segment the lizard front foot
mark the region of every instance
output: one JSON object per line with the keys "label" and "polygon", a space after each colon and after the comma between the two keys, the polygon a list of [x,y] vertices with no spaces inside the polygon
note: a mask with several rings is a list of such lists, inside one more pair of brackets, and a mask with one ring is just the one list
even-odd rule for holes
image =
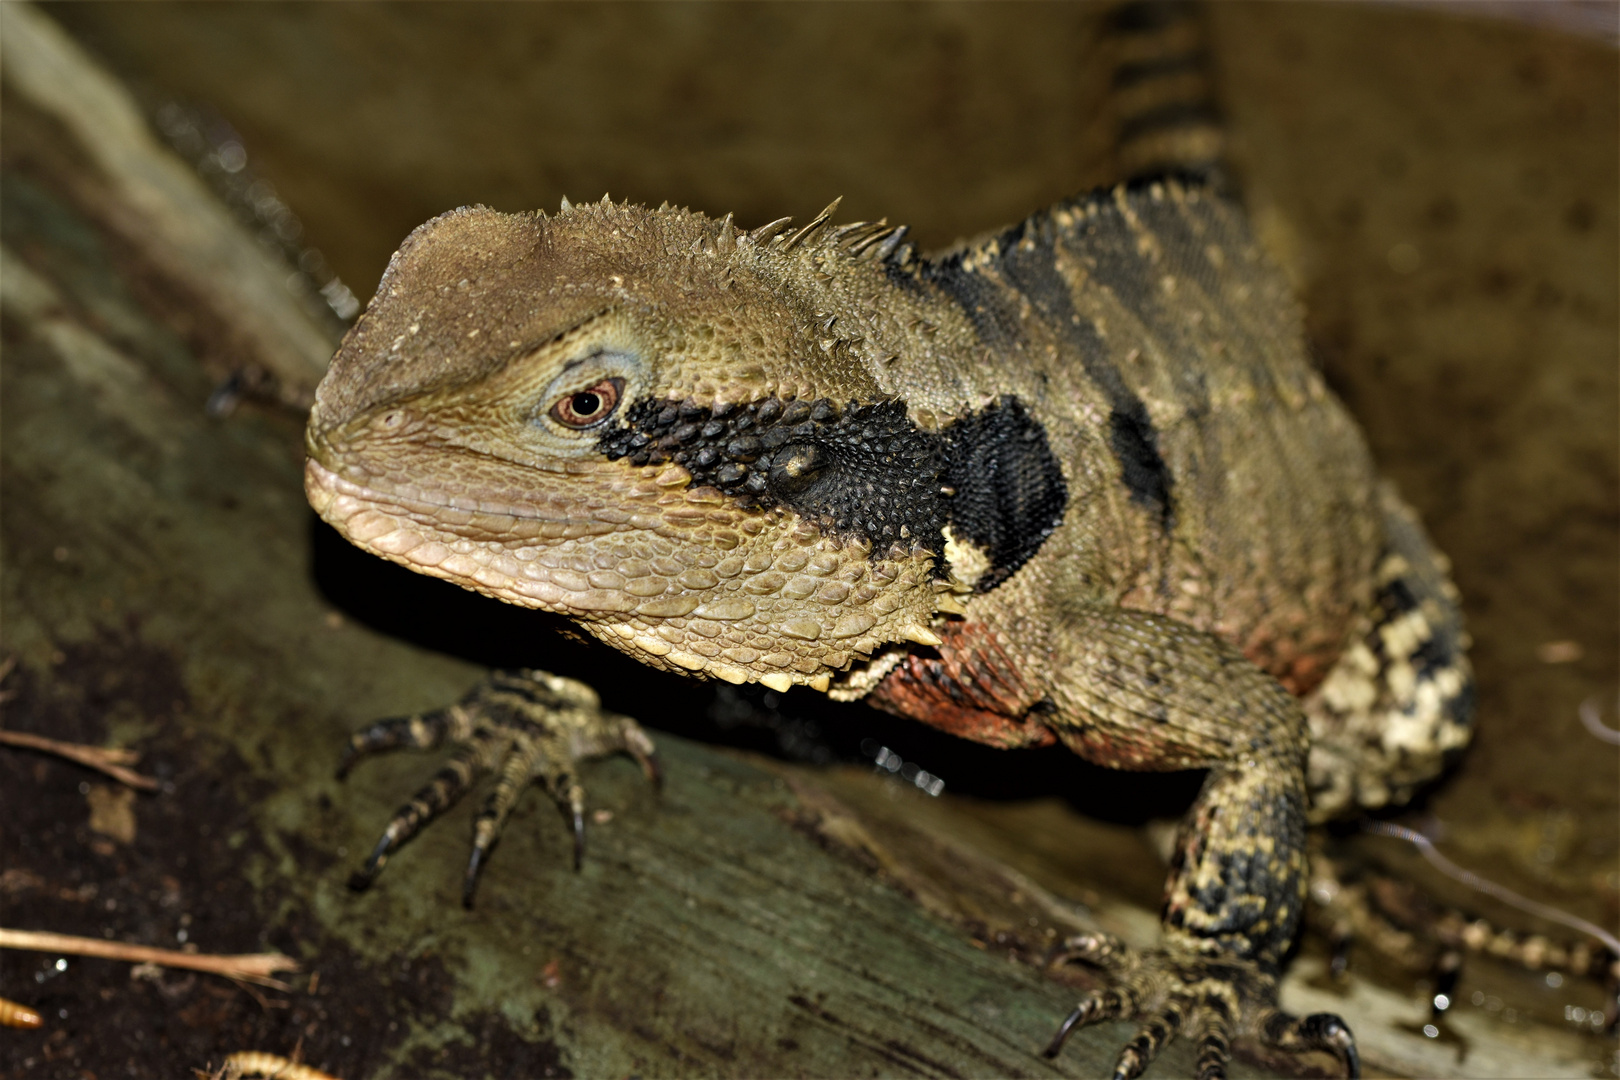
{"label": "lizard front foot", "polygon": [[365,890],[381,872],[391,854],[464,796],[478,778],[494,771],[496,782],[474,822],[472,849],[463,884],[463,905],[470,908],[480,871],[520,793],[533,781],[540,780],[572,823],[575,869],[583,860],[585,794],[573,771],[580,761],[623,752],[636,759],[651,782],[658,784],[659,774],[651,740],[633,719],[604,711],[595,692],[585,684],[537,670],[495,671],[455,705],[418,715],[381,720],[352,735],[337,772],[341,780],[359,759],[375,752],[403,747],[433,749],[447,742],[458,747],[437,774],[394,815],[364,866],[350,878],[350,888]]}
{"label": "lizard front foot", "polygon": [[1113,985],[1084,999],[1065,1020],[1043,1054],[1055,1058],[1073,1030],[1097,1022],[1119,1019],[1140,1021],[1141,1027],[1116,1058],[1113,1080],[1131,1080],[1141,1074],[1164,1046],[1182,1032],[1198,1040],[1197,1077],[1201,1080],[1225,1078],[1233,1036],[1250,1035],[1265,1045],[1290,1052],[1325,1051],[1337,1055],[1351,1080],[1360,1076],[1359,1059],[1349,1027],[1336,1015],[1325,1012],[1298,1018],[1276,1007],[1276,979],[1251,962],[1214,956],[1174,943],[1142,951],[1133,950],[1109,934],[1084,934],[1066,940],[1053,962],[1080,962],[1106,971]]}

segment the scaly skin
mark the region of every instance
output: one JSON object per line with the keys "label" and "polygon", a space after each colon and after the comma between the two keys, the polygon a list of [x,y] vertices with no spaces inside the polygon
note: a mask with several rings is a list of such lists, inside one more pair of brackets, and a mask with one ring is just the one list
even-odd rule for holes
{"label": "scaly skin", "polygon": [[[1120,1057],[1119,1076],[1135,1076],[1178,1029],[1199,1037],[1202,1075],[1221,1075],[1233,1036],[1355,1057],[1348,1030],[1336,1017],[1291,1018],[1275,1010],[1276,971],[1297,930],[1306,882],[1306,820],[1403,797],[1466,739],[1468,678],[1453,593],[1414,519],[1377,480],[1359,433],[1305,357],[1297,308],[1232,207],[1203,189],[1154,183],[1066,202],[980,243],[925,260],[883,223],[831,227],[828,212],[795,233],[778,222],[749,234],[692,212],[599,203],[545,216],[462,209],[425,224],[405,242],[320,388],[309,426],[307,487],[314,507],[356,545],[510,603],[565,613],[596,637],[656,667],[783,689],[801,683],[1004,747],[1061,741],[1089,761],[1128,770],[1209,769],[1209,780],[1184,824],[1166,892],[1162,947],[1127,959],[1109,942],[1075,941],[1072,956],[1116,971],[1117,990],[1083,1003],[1070,1023],[1135,1015],[1145,1026]],[[554,741],[583,720],[531,717]],[[616,748],[584,739],[575,758]]]}

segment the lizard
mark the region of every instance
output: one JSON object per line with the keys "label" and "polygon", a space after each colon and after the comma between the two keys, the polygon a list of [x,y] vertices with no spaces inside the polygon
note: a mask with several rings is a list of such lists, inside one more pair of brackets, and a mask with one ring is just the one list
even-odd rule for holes
{"label": "lizard", "polygon": [[[403,244],[321,386],[308,424],[306,488],[319,514],[361,548],[502,600],[572,616],[585,631],[655,667],[781,691],[803,684],[1003,748],[1060,743],[1098,764],[1132,770],[1208,769],[1208,780],[1181,827],[1163,900],[1161,945],[1139,953],[1101,933],[1070,938],[1061,956],[1105,969],[1111,985],[1080,1000],[1044,1051],[1054,1057],[1076,1026],[1116,1017],[1141,1025],[1116,1059],[1115,1077],[1136,1077],[1178,1032],[1198,1039],[1198,1075],[1223,1077],[1233,1037],[1337,1054],[1352,1077],[1360,1062],[1348,1024],[1332,1013],[1295,1018],[1276,1006],[1276,979],[1299,926],[1307,884],[1306,825],[1403,802],[1459,752],[1469,738],[1473,691],[1456,591],[1415,516],[1376,474],[1359,433],[1309,361],[1298,308],[1232,202],[1197,10],[1183,4],[1123,4],[1110,16],[1116,175],[1132,177],[930,258],[884,221],[832,225],[835,203],[796,231],[786,217],[751,231],[683,210],[602,203],[525,216],[466,208],[423,225]],[[396,849],[491,771],[497,781],[475,821],[464,904],[519,792],[538,779],[573,821],[575,866],[583,855],[585,792],[575,773],[582,760],[623,751],[659,778],[651,738],[577,681],[536,670],[497,672],[450,708],[376,723],[352,736],[339,773],[382,748],[459,746],[439,775],[396,814],[352,885],[368,887]]]}
{"label": "lizard", "polygon": [[[569,615],[585,632],[657,668],[780,690],[802,684],[1003,748],[1060,743],[1095,764],[1130,770],[1208,769],[1208,779],[1182,825],[1164,896],[1161,945],[1135,953],[1102,934],[1071,939],[1069,954],[1112,973],[1110,988],[1082,999],[1049,1048],[1082,1023],[1134,1017],[1141,1029],[1118,1055],[1117,1076],[1135,1077],[1179,1030],[1197,1038],[1200,1076],[1219,1077],[1239,1034],[1288,1050],[1330,1050],[1354,1076],[1359,1062],[1347,1023],[1331,1013],[1296,1018],[1278,1009],[1274,988],[1305,903],[1307,824],[1404,801],[1468,741],[1472,693],[1457,595],[1416,517],[1377,474],[1358,429],[1307,358],[1299,308],[1232,203],[1201,184],[1165,179],[1100,189],[940,255],[925,256],[885,221],[833,225],[835,204],[796,230],[786,218],[749,231],[689,210],[608,201],[522,215],[465,207],[422,225],[403,243],[319,388],[307,431],[306,492],[318,513],[362,549],[501,600]],[[521,788],[540,779],[583,831],[581,760],[626,751],[655,774],[651,740],[633,720],[604,711],[588,686],[544,672],[499,673],[451,708],[377,724],[354,735],[344,767],[377,748],[461,744],[445,770],[394,818],[358,879],[369,883],[396,848],[488,771],[499,778],[476,823],[466,897]]]}

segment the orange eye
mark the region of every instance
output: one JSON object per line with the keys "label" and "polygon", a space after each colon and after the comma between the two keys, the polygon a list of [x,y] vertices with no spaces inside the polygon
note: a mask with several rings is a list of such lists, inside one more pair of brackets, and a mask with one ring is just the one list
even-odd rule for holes
{"label": "orange eye", "polygon": [[552,407],[549,415],[563,426],[575,429],[586,429],[602,423],[614,412],[622,394],[623,378],[610,378],[560,399]]}

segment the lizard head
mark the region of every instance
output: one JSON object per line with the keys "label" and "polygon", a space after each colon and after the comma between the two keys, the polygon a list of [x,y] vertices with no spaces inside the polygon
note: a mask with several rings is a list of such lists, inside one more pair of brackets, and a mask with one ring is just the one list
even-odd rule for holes
{"label": "lizard head", "polygon": [[934,569],[943,550],[945,442],[882,393],[857,349],[829,335],[810,261],[767,257],[785,245],[691,213],[604,203],[546,217],[463,208],[416,229],[396,253],[367,311],[345,339],[318,391],[307,434],[306,486],[312,506],[348,540],[380,556],[505,601],[569,615],[595,635],[653,665],[739,682],[827,687],[831,675],[894,641],[939,642],[927,627],[949,592]]}

